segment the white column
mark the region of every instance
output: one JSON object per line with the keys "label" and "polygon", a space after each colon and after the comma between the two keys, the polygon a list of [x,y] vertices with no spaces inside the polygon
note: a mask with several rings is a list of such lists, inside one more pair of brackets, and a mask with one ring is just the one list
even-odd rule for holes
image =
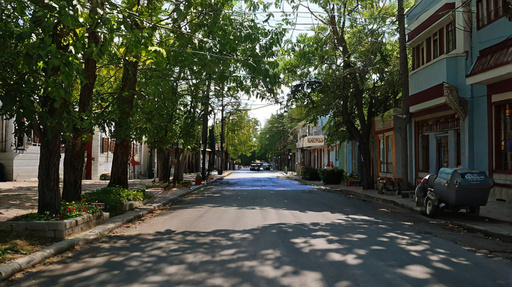
{"label": "white column", "polygon": [[91,156],[92,156],[91,178],[93,180],[99,180],[99,175],[100,177],[99,170],[100,154],[101,148],[100,133],[99,129],[95,126],[93,136],[91,144],[92,146]]}

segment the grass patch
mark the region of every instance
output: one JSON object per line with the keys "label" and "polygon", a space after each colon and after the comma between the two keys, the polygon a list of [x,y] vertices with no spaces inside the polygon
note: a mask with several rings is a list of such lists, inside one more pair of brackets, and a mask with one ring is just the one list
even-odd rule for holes
{"label": "grass patch", "polygon": [[40,238],[32,237],[26,234],[13,233],[13,232],[0,231],[0,265],[26,256],[44,248],[58,241],[58,240],[46,238]]}

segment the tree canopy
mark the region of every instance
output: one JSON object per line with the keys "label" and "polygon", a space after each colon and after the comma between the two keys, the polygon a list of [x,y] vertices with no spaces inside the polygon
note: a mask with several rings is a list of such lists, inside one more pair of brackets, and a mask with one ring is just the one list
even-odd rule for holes
{"label": "tree canopy", "polygon": [[[363,170],[363,188],[372,188],[370,143],[372,130],[372,118],[385,112],[396,104],[400,95],[400,82],[398,64],[398,46],[395,30],[396,7],[393,3],[386,1],[309,1],[319,6],[323,12],[314,16],[323,24],[316,27],[312,36],[302,34],[294,41],[290,41],[287,49],[282,50],[282,69],[286,83],[291,85],[289,100],[293,105],[305,107],[312,123],[318,116],[329,116],[326,132],[328,138],[353,140],[358,142],[362,154]],[[287,1],[299,6],[301,1]]]}
{"label": "tree canopy", "polygon": [[276,48],[281,45],[284,34],[281,28],[269,29],[262,26],[252,12],[268,9],[269,5],[259,1],[208,0],[178,1],[154,0],[61,0],[39,1],[7,0],[0,3],[2,50],[0,57],[0,113],[16,120],[16,133],[34,130],[41,139],[41,157],[39,169],[39,212],[57,213],[60,205],[59,174],[60,151],[62,139],[67,140],[66,145],[75,151],[65,154],[77,167],[66,169],[78,171],[68,175],[73,196],[80,191],[81,171],[83,167],[83,149],[96,125],[116,138],[111,185],[127,185],[127,163],[130,141],[143,138],[154,147],[168,148],[177,143],[185,147],[198,146],[199,119],[203,114],[207,119],[212,109],[205,109],[216,99],[228,95],[248,94],[260,98],[275,97],[280,83]]}

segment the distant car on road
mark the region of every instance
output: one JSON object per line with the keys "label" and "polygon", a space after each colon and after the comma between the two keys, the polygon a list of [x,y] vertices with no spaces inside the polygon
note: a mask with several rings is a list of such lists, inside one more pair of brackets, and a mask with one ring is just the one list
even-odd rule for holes
{"label": "distant car on road", "polygon": [[250,168],[251,171],[260,171],[262,168],[263,163],[261,162],[252,162]]}
{"label": "distant car on road", "polygon": [[265,162],[252,162],[250,168],[250,170],[254,171],[267,170],[271,170],[272,168],[270,164]]}

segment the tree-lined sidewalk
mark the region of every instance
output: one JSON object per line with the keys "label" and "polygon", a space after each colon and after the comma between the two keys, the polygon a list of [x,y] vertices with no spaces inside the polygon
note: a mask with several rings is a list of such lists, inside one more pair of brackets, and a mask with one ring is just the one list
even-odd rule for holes
{"label": "tree-lined sidewalk", "polygon": [[[65,157],[63,199],[78,200],[82,191],[81,178],[84,163],[83,155],[85,147],[92,137],[92,128],[96,126],[112,135],[116,140],[110,185],[128,187],[128,162],[132,141],[145,139],[152,149],[163,151],[178,147],[188,150],[198,150],[200,131],[208,129],[200,120],[210,116],[213,99],[227,96],[226,100],[236,100],[242,92],[260,98],[272,96],[279,83],[275,47],[280,45],[284,32],[279,29],[263,28],[250,11],[265,10],[269,6],[258,1],[245,1],[244,9],[233,0],[156,1],[132,0],[117,1],[107,0],[69,0],[35,1],[10,0],[0,3],[0,31],[2,39],[0,61],[0,114],[16,120],[16,135],[34,131],[41,143],[38,183],[38,212],[57,214],[60,206],[59,165],[62,143],[66,148]],[[162,181],[169,181],[169,174],[160,174]],[[183,177],[176,173],[175,178]]]}

